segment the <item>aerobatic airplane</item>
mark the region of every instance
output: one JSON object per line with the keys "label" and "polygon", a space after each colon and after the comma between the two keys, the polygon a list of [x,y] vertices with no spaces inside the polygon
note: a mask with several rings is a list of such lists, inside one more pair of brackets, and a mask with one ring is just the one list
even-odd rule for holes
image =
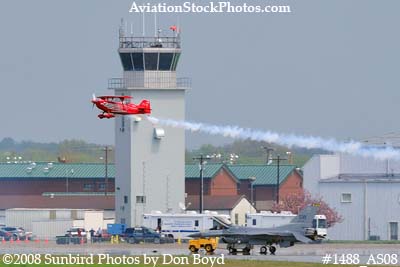
{"label": "aerobatic airplane", "polygon": [[104,112],[97,116],[101,119],[105,118],[109,119],[115,117],[115,114],[123,115],[146,114],[151,114],[151,108],[149,100],[143,100],[137,105],[130,102],[131,96],[101,96],[97,97],[94,94],[91,103]]}

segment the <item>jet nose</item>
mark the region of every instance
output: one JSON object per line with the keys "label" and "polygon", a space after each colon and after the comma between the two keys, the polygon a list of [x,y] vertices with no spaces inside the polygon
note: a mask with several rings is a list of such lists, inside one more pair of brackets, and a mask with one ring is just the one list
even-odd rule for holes
{"label": "jet nose", "polygon": [[197,233],[195,233],[188,235],[188,237],[197,238],[203,237],[202,236],[200,232]]}

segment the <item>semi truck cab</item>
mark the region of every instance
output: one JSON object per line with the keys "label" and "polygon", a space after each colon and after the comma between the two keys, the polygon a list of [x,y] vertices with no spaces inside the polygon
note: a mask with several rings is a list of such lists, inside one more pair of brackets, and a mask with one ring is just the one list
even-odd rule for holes
{"label": "semi truck cab", "polygon": [[326,216],[324,215],[315,215],[313,220],[312,223],[312,228],[307,228],[306,231],[306,235],[310,237],[315,240],[319,240],[324,239],[327,237],[327,227]]}

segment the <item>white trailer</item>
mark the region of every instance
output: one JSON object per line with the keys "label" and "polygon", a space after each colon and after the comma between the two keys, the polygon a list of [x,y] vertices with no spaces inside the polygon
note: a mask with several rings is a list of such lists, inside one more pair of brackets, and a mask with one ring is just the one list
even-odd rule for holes
{"label": "white trailer", "polygon": [[261,211],[260,213],[246,214],[246,222],[248,227],[257,227],[272,228],[290,223],[290,222],[293,218],[297,216],[289,211],[283,211],[279,213],[267,211]]}
{"label": "white trailer", "polygon": [[186,213],[176,214],[166,213],[164,214],[158,211],[156,211],[149,214],[143,214],[143,226],[145,226],[155,230],[160,231],[165,234],[176,239],[180,238],[183,239],[189,239],[188,235],[211,229],[221,229],[230,225],[231,223],[229,215],[223,215],[216,212],[207,212],[200,214],[194,211],[187,211]]}

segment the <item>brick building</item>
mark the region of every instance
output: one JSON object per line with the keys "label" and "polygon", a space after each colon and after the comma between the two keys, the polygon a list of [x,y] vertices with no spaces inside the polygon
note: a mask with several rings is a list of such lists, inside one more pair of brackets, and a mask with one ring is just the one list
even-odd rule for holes
{"label": "brick building", "polygon": [[[203,173],[204,183],[204,195],[221,196],[244,195],[250,202],[252,198],[251,190],[253,186],[253,199],[256,209],[261,210],[265,210],[270,208],[276,199],[277,169],[277,165],[236,165],[214,164],[206,164]],[[302,189],[302,184],[303,180],[295,165],[280,165],[279,195],[281,199],[288,195],[299,193]],[[199,195],[200,190],[199,171],[198,165],[186,165],[186,192],[188,196]]]}
{"label": "brick building", "polygon": [[[48,163],[31,163],[27,164],[19,163],[15,164],[11,163],[0,163],[0,210],[12,208],[75,208],[114,209],[114,167],[111,165],[108,169],[108,174],[107,185],[106,187],[105,168],[104,164],[70,164]],[[105,192],[107,188],[107,197]]]}
{"label": "brick building", "polygon": [[[119,189],[114,186],[115,169],[113,164],[108,165],[108,175],[107,197],[105,193],[106,184],[105,173],[105,165],[96,163],[80,163],[72,164],[56,163],[18,164],[8,163],[0,163],[0,210],[11,208],[77,208],[114,209],[115,205],[114,191]],[[204,195],[216,197],[221,196],[240,196],[244,195],[247,200],[251,202],[251,180],[255,179],[253,183],[253,201],[257,210],[265,210],[270,208],[276,197],[277,166],[273,165],[240,165],[206,164],[204,171]],[[279,192],[281,197],[291,194],[297,194],[302,188],[302,177],[293,165],[280,165],[280,179]],[[185,191],[188,197],[199,195],[200,187],[199,170],[198,165],[186,165]]]}

